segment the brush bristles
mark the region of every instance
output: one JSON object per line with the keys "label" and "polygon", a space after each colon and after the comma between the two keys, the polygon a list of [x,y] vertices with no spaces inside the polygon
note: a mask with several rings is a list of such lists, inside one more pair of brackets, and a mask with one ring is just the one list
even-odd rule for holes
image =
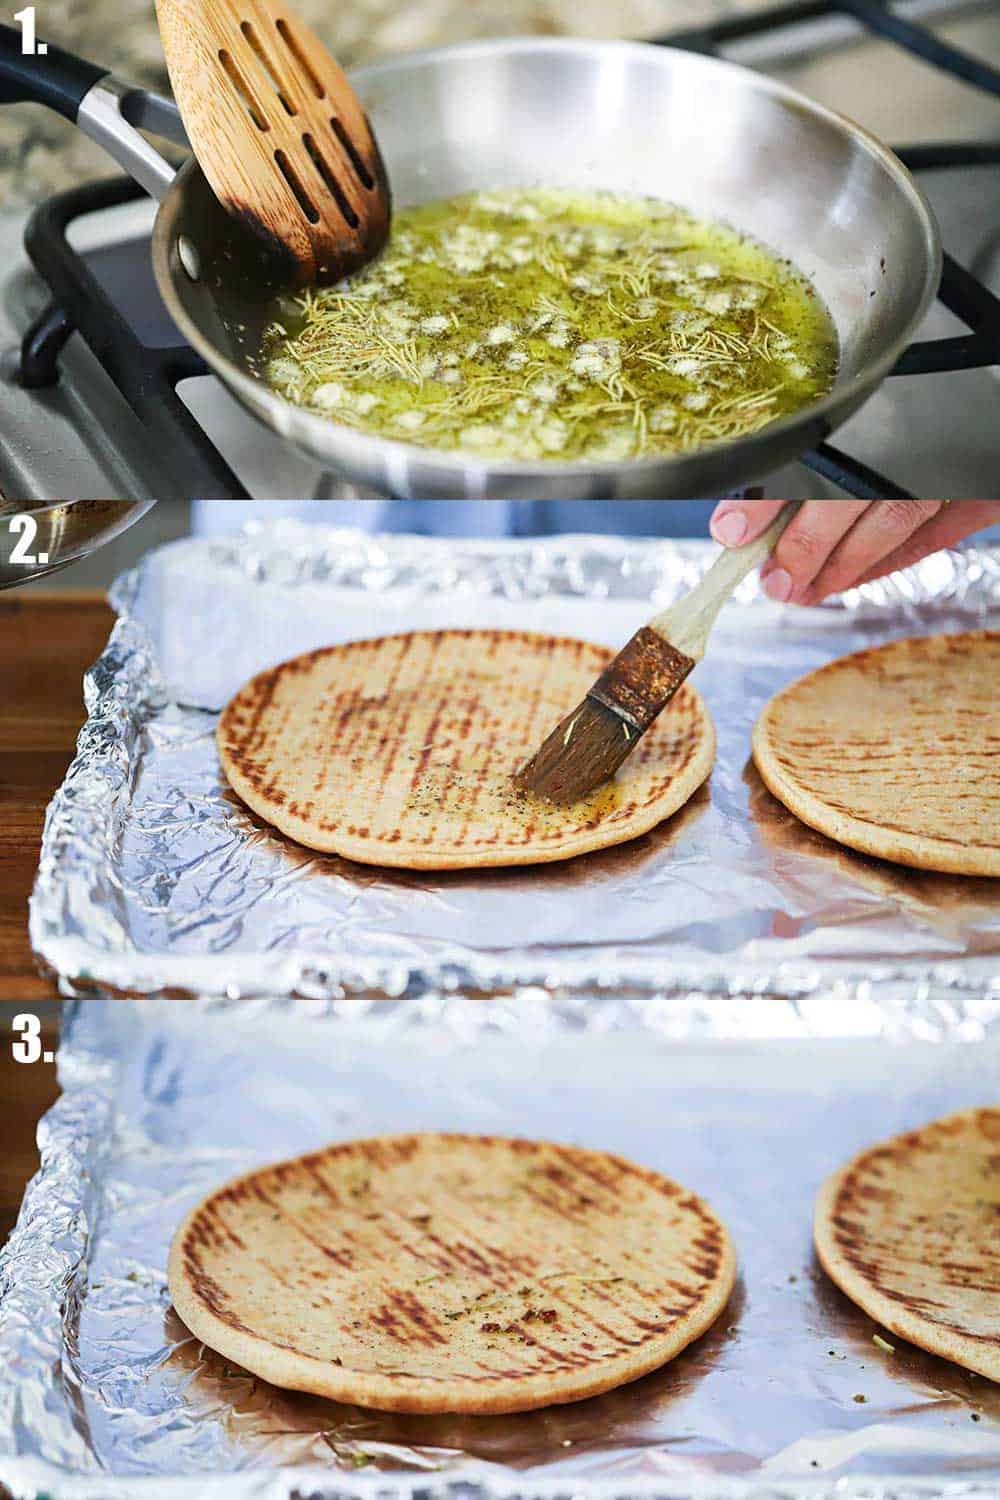
{"label": "brush bristles", "polygon": [[635,746],[640,733],[612,709],[588,696],[553,730],[537,752],[515,777],[518,785],[557,804],[566,804],[578,800],[613,776]]}

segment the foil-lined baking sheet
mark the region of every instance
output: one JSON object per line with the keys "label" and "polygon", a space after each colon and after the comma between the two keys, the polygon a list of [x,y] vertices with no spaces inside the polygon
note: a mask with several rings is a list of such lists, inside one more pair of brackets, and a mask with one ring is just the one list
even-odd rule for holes
{"label": "foil-lined baking sheet", "polygon": [[692,585],[715,553],[710,544],[586,537],[477,543],[364,535],[278,521],[228,542],[186,541],[155,552],[113,590],[120,621],[85,686],[89,716],[75,760],[49,811],[31,914],[32,943],[70,995],[95,990],[213,995],[475,992],[608,989],[646,995],[763,993],[785,997],[825,991],[849,1001],[873,989],[902,996],[915,985],[945,1002],[954,993],[1000,994],[1000,909],[996,882],[913,871],[851,853],[805,827],[766,792],[750,761],[750,729],[764,702],[784,684],[834,656],[901,635],[981,627],[1000,618],[1000,548],[938,554],[908,572],[810,610],[774,605],[751,578],[723,612],[695,678],[716,720],[720,748],[711,780],[674,819],[628,845],[548,866],[472,872],[392,872],[313,854],[273,833],[234,798],[221,778],[213,737],[218,711],[248,676],[292,654],[328,643],[406,629],[472,625],[561,631],[620,646],[640,623]]}
{"label": "foil-lined baking sheet", "polygon": [[[657,1002],[539,997],[469,1002],[464,996],[392,1001],[82,1001],[70,1007],[58,1061],[63,1094],[41,1125],[42,1164],[0,1263],[0,1479],[18,1500],[182,1500],[357,1496],[362,1500],[611,1500],[646,1496],[660,1500],[993,1500],[1000,1487],[1000,1387],[907,1344],[862,1315],[824,1276],[811,1249],[812,1202],[823,1177],[863,1146],[947,1112],[998,1100],[1000,1003],[945,1014],[916,1000],[897,1010],[871,1003],[839,1010],[819,998],[779,1005],[765,999]],[[611,1150],[670,1174],[707,1197],[732,1230],[741,1269],[732,1301],[711,1331],[661,1371],[597,1399],[522,1415],[485,1418],[383,1415],[273,1388],[199,1346],[172,1312],[165,1277],[169,1240],[183,1215],[203,1195],[239,1171],[338,1139],[423,1128],[525,1134]]]}

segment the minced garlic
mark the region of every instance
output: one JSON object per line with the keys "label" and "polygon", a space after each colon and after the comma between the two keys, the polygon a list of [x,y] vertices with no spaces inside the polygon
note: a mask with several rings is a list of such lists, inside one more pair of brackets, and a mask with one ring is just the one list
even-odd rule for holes
{"label": "minced garlic", "polygon": [[432,447],[464,449],[484,458],[573,460],[626,458],[683,451],[750,433],[829,390],[836,370],[837,340],[827,311],[805,278],[758,244],[722,226],[706,223],[662,202],[593,192],[496,190],[399,210],[386,252],[352,280],[281,303],[265,338],[264,374],[282,396],[355,427]]}

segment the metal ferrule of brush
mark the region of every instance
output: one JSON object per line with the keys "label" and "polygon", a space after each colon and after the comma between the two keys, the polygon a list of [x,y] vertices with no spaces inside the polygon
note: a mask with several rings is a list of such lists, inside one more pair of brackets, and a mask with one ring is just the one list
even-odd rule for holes
{"label": "metal ferrule of brush", "polygon": [[679,651],[656,631],[644,625],[630,639],[589,690],[587,696],[611,710],[641,734],[647,729],[695,666],[695,660]]}

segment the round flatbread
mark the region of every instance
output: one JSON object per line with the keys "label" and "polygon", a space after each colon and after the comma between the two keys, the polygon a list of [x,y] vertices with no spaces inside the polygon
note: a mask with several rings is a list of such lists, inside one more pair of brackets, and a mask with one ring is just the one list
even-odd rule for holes
{"label": "round flatbread", "polygon": [[734,1282],[735,1257],[726,1229],[700,1198],[658,1174],[604,1153],[534,1141],[467,1135],[413,1134],[349,1142],[251,1173],[214,1192],[184,1220],[171,1246],[168,1279],[175,1310],[195,1336],[221,1354],[275,1384],[377,1409],[411,1412],[503,1413],[563,1403],[613,1389],[666,1363],[709,1327],[725,1306]]}
{"label": "round flatbread", "polygon": [[814,1229],[816,1249],[824,1269],[847,1296],[879,1323],[920,1347],[1000,1382],[1000,1109],[991,1106],[953,1115],[864,1151],[825,1183],[818,1198]]}
{"label": "round flatbread", "polygon": [[516,787],[511,779],[564,715],[577,705],[613,654],[605,648],[568,638],[523,632],[455,630],[402,634],[335,646],[297,657],[251,679],[229,703],[218,724],[217,740],[222,769],[234,791],[260,816],[305,846],[372,864],[434,869],[530,864],[558,860],[636,838],[678,810],[709,775],[714,755],[714,728],[698,692],[685,684],[611,782],[568,807],[558,807]]}
{"label": "round flatbread", "polygon": [[976,876],[1000,876],[1000,631],[981,631],[900,640],[841,658],[799,679],[770,700],[752,732],[754,760],[768,789],[805,823],[843,844],[868,854],[919,868]]}

